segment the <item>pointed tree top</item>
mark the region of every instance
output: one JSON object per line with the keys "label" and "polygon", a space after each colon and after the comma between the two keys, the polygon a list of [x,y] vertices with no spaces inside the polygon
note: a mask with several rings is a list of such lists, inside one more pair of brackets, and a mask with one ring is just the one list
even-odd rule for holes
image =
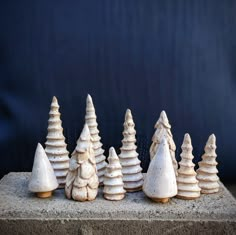
{"label": "pointed tree top", "polygon": [[216,138],[214,134],[211,134],[208,139],[205,147],[205,151],[207,151],[209,149],[216,149]]}
{"label": "pointed tree top", "polygon": [[85,122],[85,124],[78,140],[77,141],[76,151],[80,152],[84,152],[88,150],[89,150],[89,149],[91,145],[91,137],[89,129],[87,124]]}
{"label": "pointed tree top", "polygon": [[119,159],[115,150],[114,147],[110,147],[109,151],[109,155],[108,160],[110,164],[111,164],[115,162],[119,161]]}
{"label": "pointed tree top", "polygon": [[207,143],[210,144],[214,144],[215,146],[216,142],[216,138],[214,134],[211,134],[208,139]]}
{"label": "pointed tree top", "polygon": [[184,138],[183,143],[186,144],[191,145],[192,143],[191,142],[191,138],[189,134],[190,133],[186,133],[184,136]]}
{"label": "pointed tree top", "polygon": [[171,124],[170,126],[169,121],[168,119],[165,111],[163,110],[160,114],[160,116],[158,120],[155,125],[155,128],[159,128],[157,127],[161,124],[165,126],[167,128],[171,128]]}
{"label": "pointed tree top", "polygon": [[90,94],[87,95],[86,103],[87,107],[94,107],[92,97],[91,98]]}
{"label": "pointed tree top", "polygon": [[46,154],[44,149],[40,143],[38,143],[35,153],[33,167],[29,184],[29,190],[33,192],[44,192],[51,191],[57,188],[58,187],[58,183],[52,167]]}
{"label": "pointed tree top", "polygon": [[51,106],[59,108],[58,100],[57,100],[56,96],[53,96],[51,104]]}
{"label": "pointed tree top", "polygon": [[125,120],[132,119],[132,114],[130,109],[127,109],[125,115]]}
{"label": "pointed tree top", "polygon": [[168,147],[168,142],[166,137],[164,134],[160,142],[161,147],[162,146],[167,145]]}

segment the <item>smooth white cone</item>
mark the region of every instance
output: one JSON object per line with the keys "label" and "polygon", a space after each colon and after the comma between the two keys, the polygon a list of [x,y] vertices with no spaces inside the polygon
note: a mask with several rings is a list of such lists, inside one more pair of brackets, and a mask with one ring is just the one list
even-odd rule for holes
{"label": "smooth white cone", "polygon": [[189,199],[194,199],[200,197],[200,189],[198,185],[198,182],[196,178],[196,173],[194,169],[195,164],[191,160],[195,157],[192,155],[192,151],[193,147],[192,147],[190,135],[187,132],[184,137],[183,143],[181,147],[182,148],[181,159],[180,164],[179,162],[180,168],[178,169],[177,184],[178,190],[177,197],[188,200]]}
{"label": "smooth white cone", "polygon": [[96,161],[97,171],[97,176],[98,174],[100,184],[104,183],[103,182],[103,178],[107,164],[105,154],[104,156],[104,151],[102,147],[103,145],[101,142],[101,138],[99,135],[99,133],[97,121],[97,117],[95,111],[94,105],[92,99],[92,98],[88,93],[86,101],[86,110],[85,121],[87,124],[89,128],[92,139],[94,152],[95,157]]}
{"label": "smooth white cone", "polygon": [[168,139],[167,140],[169,147],[173,165],[175,171],[176,177],[178,173],[177,174],[178,165],[175,156],[175,152],[176,148],[171,131],[171,126],[168,119],[165,111],[163,110],[160,114],[160,116],[154,127],[155,127],[156,130],[152,138],[152,144],[149,151],[150,153],[150,159],[152,160],[155,155],[159,145],[161,141],[164,136]]}
{"label": "smooth white cone", "polygon": [[163,138],[154,157],[150,163],[146,176],[144,180],[143,189],[144,193],[150,198],[155,199],[160,199],[174,197],[177,193],[177,189],[176,178],[173,166],[169,148],[166,138]]}
{"label": "smooth white cone", "polygon": [[215,151],[216,149],[216,138],[214,134],[213,134],[211,135],[210,135],[204,149],[205,151],[206,152],[202,155],[202,159],[203,160],[198,163],[199,167],[197,170],[197,179],[199,182],[199,186],[201,189],[201,193],[208,194],[215,193],[219,191],[219,179],[217,175],[218,171],[217,168],[218,162],[217,164],[216,159],[217,155]]}
{"label": "smooth white cone", "polygon": [[44,149],[41,145],[42,144],[38,143],[35,154],[33,166],[31,176],[30,178],[28,187],[29,191],[34,192],[47,192],[55,190],[58,186],[58,183],[52,167],[49,161]]}
{"label": "smooth white cone", "polygon": [[122,141],[121,153],[119,155],[120,162],[122,166],[123,179],[124,183],[124,187],[127,192],[131,192],[138,191],[142,189],[143,181],[142,169],[140,165],[140,161],[138,158],[138,154],[136,151],[137,145],[136,147],[135,141],[136,143],[135,133],[136,135],[135,125],[133,119],[132,114],[130,109],[127,109],[125,116],[124,126],[123,137],[124,137]]}
{"label": "smooth white cone", "polygon": [[123,187],[124,185],[122,177],[122,173],[121,169],[122,169],[119,159],[113,147],[112,146],[109,150],[109,155],[108,160],[109,164],[107,165],[106,170],[104,176],[104,187],[103,191],[104,195],[104,198],[108,200],[122,200],[124,197],[126,192]]}
{"label": "smooth white cone", "polygon": [[60,118],[59,105],[56,97],[54,95],[51,105],[49,115],[47,140],[45,144],[46,146],[45,151],[51,164],[53,168],[59,184],[59,188],[64,188],[65,184],[66,176],[68,172],[69,164],[69,156],[68,158],[69,153],[67,150],[67,145],[65,142],[65,138],[63,134],[62,122]]}

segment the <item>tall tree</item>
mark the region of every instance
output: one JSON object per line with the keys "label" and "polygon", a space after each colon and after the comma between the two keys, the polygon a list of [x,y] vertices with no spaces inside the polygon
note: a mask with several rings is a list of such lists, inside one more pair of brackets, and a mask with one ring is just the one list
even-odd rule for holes
{"label": "tall tree", "polygon": [[140,165],[140,161],[141,162],[138,158],[138,154],[136,150],[137,149],[135,136],[136,134],[135,126],[132,115],[130,109],[127,109],[125,116],[123,135],[124,139],[123,137],[122,143],[121,152],[119,156],[121,165],[122,165],[122,171],[123,175],[124,187],[127,192],[131,192],[138,191],[142,189],[143,181],[142,169]]}
{"label": "tall tree", "polygon": [[50,111],[49,113],[48,128],[47,140],[45,144],[46,146],[45,151],[51,163],[55,173],[59,186],[58,188],[64,188],[69,166],[69,159],[68,155],[69,153],[67,150],[67,145],[65,142],[65,138],[63,134],[62,122],[60,118],[59,106],[58,103],[57,98],[54,96],[52,100]]}
{"label": "tall tree", "polygon": [[87,96],[86,105],[86,110],[85,121],[87,124],[89,128],[91,136],[92,136],[93,147],[96,161],[97,171],[97,172],[99,179],[100,184],[103,184],[103,178],[105,171],[107,163],[105,162],[106,158],[104,155],[104,151],[102,147],[103,145],[101,142],[101,138],[99,135],[98,125],[96,120],[97,118],[95,111],[95,110],[92,99],[90,95]]}
{"label": "tall tree", "polygon": [[156,130],[152,138],[152,144],[150,148],[150,155],[151,161],[155,155],[157,151],[157,149],[164,135],[165,136],[166,136],[170,151],[173,165],[175,171],[176,177],[178,173],[177,174],[178,165],[175,156],[176,146],[174,142],[172,133],[171,132],[171,126],[168,119],[165,111],[163,110],[161,113],[159,118],[155,125],[155,128]]}

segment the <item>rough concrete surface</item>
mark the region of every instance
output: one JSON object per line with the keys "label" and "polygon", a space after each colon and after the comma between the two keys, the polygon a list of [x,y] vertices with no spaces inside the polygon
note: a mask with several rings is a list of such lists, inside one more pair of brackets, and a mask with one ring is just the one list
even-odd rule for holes
{"label": "rough concrete surface", "polygon": [[42,199],[36,198],[34,194],[28,191],[28,184],[30,173],[10,173],[3,178],[0,182],[0,234],[192,234],[236,234],[236,201],[226,188],[221,184],[219,193],[210,195],[202,195],[198,200],[182,200],[174,198],[167,204],[161,204],[153,202],[146,197],[143,192],[128,193],[124,200],[114,202],[105,200],[102,195],[102,191],[100,191],[95,201],[89,202],[78,202],[71,200],[67,200],[64,195],[64,190],[56,190],[52,198],[46,199]]}

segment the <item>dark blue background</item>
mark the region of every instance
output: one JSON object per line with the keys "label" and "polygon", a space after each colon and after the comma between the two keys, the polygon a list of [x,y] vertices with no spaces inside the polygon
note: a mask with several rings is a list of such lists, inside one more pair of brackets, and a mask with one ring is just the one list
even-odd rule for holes
{"label": "dark blue background", "polygon": [[208,136],[214,132],[217,138],[220,177],[224,180],[232,181],[236,179],[235,167],[236,163],[236,12],[236,1],[224,0],[146,1],[129,1],[125,0],[115,1],[14,1],[8,0],[0,3],[0,108],[0,131],[1,175],[11,171],[30,171],[37,142],[44,143],[47,131],[47,122],[50,103],[53,95],[58,97],[61,109],[64,131],[70,152],[74,147],[84,122],[86,94],[90,93],[94,99],[103,143],[106,150],[112,145],[118,150],[121,144],[123,119],[126,107],[132,110],[137,130],[138,149],[144,170],[148,167],[149,160],[148,151],[154,131],[153,127],[162,109],[165,109],[169,118],[177,148],[177,156],[179,161],[180,148],[184,133],[189,131],[193,142],[195,162],[199,160]]}

